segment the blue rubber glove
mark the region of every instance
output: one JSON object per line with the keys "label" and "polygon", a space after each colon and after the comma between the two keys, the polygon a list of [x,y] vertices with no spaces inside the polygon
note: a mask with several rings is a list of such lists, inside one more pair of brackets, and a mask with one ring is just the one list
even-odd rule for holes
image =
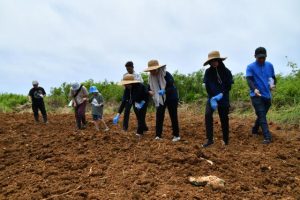
{"label": "blue rubber glove", "polygon": [[223,93],[219,93],[219,94],[211,98],[217,101],[220,101],[223,97]]}
{"label": "blue rubber glove", "polygon": [[166,91],[163,89],[161,90],[159,90],[158,93],[161,97],[162,96],[164,95]]}
{"label": "blue rubber glove", "polygon": [[145,103],[144,99],[143,101],[142,101],[139,103],[135,103],[135,107],[139,110],[142,109]]}
{"label": "blue rubber glove", "polygon": [[113,124],[118,124],[120,116],[119,112],[113,119]]}
{"label": "blue rubber glove", "polygon": [[215,110],[217,109],[218,105],[217,100],[213,98],[211,98],[210,103],[212,109]]}

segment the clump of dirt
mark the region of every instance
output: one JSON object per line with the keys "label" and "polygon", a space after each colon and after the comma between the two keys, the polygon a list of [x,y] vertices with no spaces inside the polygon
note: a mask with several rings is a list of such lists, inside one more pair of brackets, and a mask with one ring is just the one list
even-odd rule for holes
{"label": "clump of dirt", "polygon": [[[154,114],[147,114],[149,130],[143,138],[135,137],[135,117],[131,116],[130,128],[128,132],[121,131],[121,125],[117,126],[111,125],[109,132],[96,132],[91,122],[87,129],[80,132],[75,132],[74,116],[69,114],[49,115],[49,125],[34,124],[32,115],[28,113],[18,114],[0,114],[0,199],[300,199],[300,139],[299,130],[291,130],[277,129],[278,125],[272,123],[270,127],[274,137],[274,142],[267,146],[261,144],[262,137],[252,137],[250,133],[252,120],[247,119],[231,118],[231,126],[230,145],[225,147],[221,143],[221,133],[219,120],[215,122],[215,144],[210,148],[204,149],[200,146],[205,140],[204,118],[185,112],[180,114],[181,141],[176,143],[171,142],[171,130],[170,121],[167,117],[162,141],[154,141],[155,119]],[[195,187],[189,183],[188,176],[210,176],[221,177],[226,183],[224,188],[215,190],[209,187]],[[112,120],[105,120],[110,124]]]}

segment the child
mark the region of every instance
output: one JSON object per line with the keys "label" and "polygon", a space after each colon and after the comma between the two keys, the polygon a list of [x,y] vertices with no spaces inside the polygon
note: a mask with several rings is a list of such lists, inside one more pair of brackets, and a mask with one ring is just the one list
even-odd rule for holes
{"label": "child", "polygon": [[109,129],[105,122],[103,118],[103,102],[104,104],[103,96],[101,95],[96,87],[97,86],[91,86],[89,90],[90,94],[91,92],[93,96],[89,99],[90,104],[91,102],[92,110],[92,115],[94,122],[96,130],[99,131],[99,121],[101,120],[105,128],[104,131],[108,131]]}

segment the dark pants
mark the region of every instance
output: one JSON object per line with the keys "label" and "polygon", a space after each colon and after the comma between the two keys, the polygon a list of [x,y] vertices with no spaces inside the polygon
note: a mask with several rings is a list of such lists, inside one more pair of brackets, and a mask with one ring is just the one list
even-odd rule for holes
{"label": "dark pants", "polygon": [[[222,130],[223,134],[223,141],[226,143],[224,144],[228,144],[229,140],[229,116],[228,118],[229,110],[229,106],[218,106],[218,112],[221,123]],[[213,114],[214,110],[212,109],[209,100],[206,105],[205,120],[206,130],[206,134],[207,138],[209,141],[213,141]]]}
{"label": "dark pants", "polygon": [[254,96],[256,97],[251,97],[252,104],[255,110],[255,111],[257,118],[256,120],[253,128],[252,131],[253,134],[257,134],[259,127],[261,127],[264,137],[264,139],[268,140],[271,139],[271,134],[270,134],[266,116],[268,112],[271,105],[271,99],[267,99],[262,97],[258,97]]}
{"label": "dark pants", "polygon": [[163,105],[159,105],[156,110],[156,136],[161,137],[163,129],[163,125],[164,121],[166,107],[168,110],[170,117],[172,125],[173,132],[173,136],[179,137],[179,131],[178,116],[177,112],[178,102],[176,101],[170,101],[172,102],[167,102]]}
{"label": "dark pants", "polygon": [[39,109],[42,114],[44,122],[47,122],[47,115],[44,102],[42,101],[43,102],[38,102],[32,103],[32,108],[35,120],[36,121],[38,122],[39,120],[39,114],[38,110],[39,112]]}
{"label": "dark pants", "polygon": [[143,132],[148,130],[148,128],[146,124],[145,118],[146,118],[147,109],[148,103],[145,103],[145,104],[142,109],[138,110],[135,106],[134,109],[138,123],[137,133],[140,134],[141,134],[145,133]]}
{"label": "dark pants", "polygon": [[86,123],[85,111],[86,113],[86,102],[83,102],[83,103],[79,105],[76,107],[75,108],[75,116],[76,120],[77,128],[80,129],[82,128],[82,124],[85,125],[86,125],[87,121]]}
{"label": "dark pants", "polygon": [[132,103],[128,102],[126,102],[125,107],[124,115],[123,124],[123,130],[128,130],[129,119],[130,117],[130,113],[132,105]]}

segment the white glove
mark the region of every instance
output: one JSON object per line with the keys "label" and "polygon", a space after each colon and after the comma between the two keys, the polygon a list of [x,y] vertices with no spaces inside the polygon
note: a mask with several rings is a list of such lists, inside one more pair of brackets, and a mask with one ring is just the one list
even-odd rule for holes
{"label": "white glove", "polygon": [[274,79],[270,77],[268,81],[270,89],[271,89],[275,88]]}
{"label": "white glove", "polygon": [[103,105],[104,104],[99,104],[95,98],[94,98],[91,104],[97,107],[99,107]]}

